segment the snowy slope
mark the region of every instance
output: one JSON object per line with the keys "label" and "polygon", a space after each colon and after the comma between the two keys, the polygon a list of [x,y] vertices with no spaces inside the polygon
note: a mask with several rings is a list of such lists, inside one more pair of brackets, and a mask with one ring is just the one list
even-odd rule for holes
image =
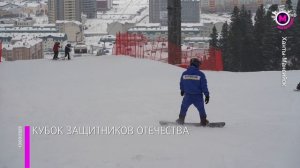
{"label": "snowy slope", "polygon": [[[32,168],[98,168],[103,167],[114,168],[118,167],[125,168],[181,167],[230,168],[292,168],[299,167],[300,141],[300,93],[292,91],[299,80],[299,71],[288,72],[288,85],[285,89],[281,87],[281,72],[234,73],[206,71],[211,95],[211,101],[206,107],[208,114],[208,119],[212,121],[226,121],[226,128],[218,129],[189,127],[189,135],[93,135],[89,136],[79,135],[68,136],[64,135],[32,135]],[[71,61],[61,61],[41,60],[6,62],[0,64],[0,125],[1,129],[0,158],[0,168],[12,168],[23,167],[23,149],[17,147],[17,126],[29,125],[34,126],[117,126],[130,125],[134,127],[143,126],[158,126],[158,120],[168,120],[172,121],[177,118],[182,98],[179,94],[178,82],[183,69],[159,62],[122,57],[110,56],[94,57],[76,58]],[[198,122],[199,118],[195,108],[191,107],[188,113],[187,122]]]}

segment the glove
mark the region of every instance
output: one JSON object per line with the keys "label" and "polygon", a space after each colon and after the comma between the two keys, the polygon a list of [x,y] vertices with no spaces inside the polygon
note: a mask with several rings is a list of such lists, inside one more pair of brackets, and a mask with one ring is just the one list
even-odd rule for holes
{"label": "glove", "polygon": [[181,96],[184,96],[184,91],[181,91],[180,95],[181,93]]}
{"label": "glove", "polygon": [[205,104],[208,104],[209,102],[210,96],[206,96],[205,99]]}

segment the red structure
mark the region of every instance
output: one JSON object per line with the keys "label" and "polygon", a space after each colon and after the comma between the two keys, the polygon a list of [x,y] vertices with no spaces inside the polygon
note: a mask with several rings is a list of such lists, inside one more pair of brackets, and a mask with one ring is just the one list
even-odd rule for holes
{"label": "red structure", "polygon": [[146,44],[147,43],[147,39],[142,35],[136,34],[122,33],[118,33],[116,37],[116,40],[113,52],[116,55],[127,55],[139,58],[144,58],[145,49],[144,47]]}
{"label": "red structure", "polygon": [[[142,58],[155,60],[167,63],[168,61],[168,47],[173,47],[168,45],[167,39],[158,37],[156,40],[149,40],[144,36],[140,34],[118,33],[116,36],[116,40],[113,52],[114,55],[125,56],[123,55],[131,56],[137,58]],[[192,47],[188,47],[182,48],[181,57],[182,57],[181,64],[176,65],[185,68],[189,67],[189,62],[191,58],[197,58],[202,61],[201,68],[204,70],[223,71],[223,63],[221,51],[218,49],[199,49]]]}
{"label": "red structure", "polygon": [[209,50],[209,57],[203,60],[202,61],[202,69],[208,70],[223,71],[223,62],[222,57],[221,50],[212,48],[210,49]]}
{"label": "red structure", "polygon": [[197,59],[201,60],[201,64],[200,69],[205,70],[219,71],[223,71],[223,63],[221,51],[222,50],[210,48],[212,49],[210,49],[205,51],[201,53],[196,51],[189,56],[184,56],[183,61],[184,62],[180,65],[178,66],[185,68],[187,68],[189,65],[190,59],[193,58],[199,58]]}

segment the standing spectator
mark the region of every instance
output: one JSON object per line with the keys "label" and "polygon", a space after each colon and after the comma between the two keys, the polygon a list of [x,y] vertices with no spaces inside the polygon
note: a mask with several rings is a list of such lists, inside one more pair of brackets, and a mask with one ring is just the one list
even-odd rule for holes
{"label": "standing spectator", "polygon": [[67,44],[65,47],[65,59],[68,55],[68,60],[70,60],[71,44]]}
{"label": "standing spectator", "polygon": [[59,49],[60,47],[61,49],[60,44],[59,42],[55,42],[54,47],[53,45],[53,49],[54,55],[53,60],[57,60],[58,58]]}

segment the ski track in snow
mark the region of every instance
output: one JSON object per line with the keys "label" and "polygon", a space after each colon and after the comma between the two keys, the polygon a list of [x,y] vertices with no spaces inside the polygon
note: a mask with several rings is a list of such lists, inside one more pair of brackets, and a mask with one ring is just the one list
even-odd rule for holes
{"label": "ski track in snow", "polygon": [[[299,166],[300,140],[300,94],[293,91],[299,80],[299,71],[288,71],[288,87],[281,87],[281,72],[264,72],[240,73],[204,71],[207,77],[209,89],[211,93],[211,101],[206,107],[209,121],[225,121],[227,125],[223,128],[204,128],[188,127],[190,135],[93,135],[89,136],[43,135],[32,135],[32,167],[51,168],[55,167],[72,168],[98,168],[103,167],[118,168],[188,167],[223,168],[284,168],[294,168]],[[179,78],[184,69],[154,61],[118,56],[105,56],[101,57],[93,57],[75,58],[70,61],[34,60],[26,61],[4,62],[0,64],[0,113],[1,139],[0,168],[23,167],[23,149],[17,148],[17,126],[29,125],[34,126],[115,126],[130,125],[134,127],[143,126],[159,126],[158,121],[163,120],[173,121],[177,118],[182,98],[179,93]],[[199,117],[195,108],[191,107],[187,115],[186,122],[199,122]]]}

